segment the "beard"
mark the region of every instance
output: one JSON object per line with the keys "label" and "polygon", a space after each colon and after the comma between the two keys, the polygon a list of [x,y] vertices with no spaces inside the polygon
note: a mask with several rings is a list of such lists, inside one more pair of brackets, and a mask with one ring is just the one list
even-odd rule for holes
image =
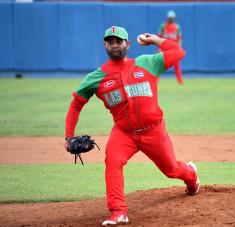
{"label": "beard", "polygon": [[115,61],[117,61],[123,59],[127,54],[127,49],[121,50],[120,49],[116,50],[110,50],[106,49],[106,51],[108,55],[110,58],[111,59]]}

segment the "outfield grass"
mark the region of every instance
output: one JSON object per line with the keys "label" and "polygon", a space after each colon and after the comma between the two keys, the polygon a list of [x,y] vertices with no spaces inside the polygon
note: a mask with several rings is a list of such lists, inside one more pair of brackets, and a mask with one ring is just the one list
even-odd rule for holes
{"label": "outfield grass", "polygon": [[[159,85],[159,102],[164,110],[169,132],[175,134],[184,134],[193,135],[198,134],[202,135],[217,134],[235,134],[235,79],[190,78],[185,80],[185,84],[181,86],[177,84],[175,79],[161,79]],[[0,79],[0,126],[0,136],[47,136],[64,135],[64,125],[66,113],[70,103],[72,91],[76,88],[80,81],[79,79],[27,79]],[[90,101],[83,109],[77,129],[76,134],[82,134],[86,133],[103,135],[108,134],[112,125],[112,118],[108,110],[105,109],[101,101],[94,97]]]}
{"label": "outfield grass", "polygon": [[[104,164],[86,164],[85,166],[68,164],[39,164],[37,165],[0,165],[0,202],[39,202],[62,201],[74,201],[97,197],[101,197],[105,195],[104,170]],[[137,190],[141,190],[153,188],[159,188],[173,186],[183,186],[184,184],[180,181],[166,178],[152,163],[129,163],[125,168],[125,189],[126,193],[132,192]],[[235,167],[234,163],[226,162],[221,163],[197,163],[200,179],[202,184],[235,184]]]}

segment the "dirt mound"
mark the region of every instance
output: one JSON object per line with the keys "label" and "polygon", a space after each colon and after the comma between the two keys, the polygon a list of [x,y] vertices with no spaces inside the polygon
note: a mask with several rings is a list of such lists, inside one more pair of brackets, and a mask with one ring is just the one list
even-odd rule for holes
{"label": "dirt mound", "polygon": [[[143,191],[139,191],[128,194],[126,198],[129,206],[129,218],[131,223],[126,226],[138,227],[145,226],[151,227],[162,226],[227,226],[225,225],[235,226],[235,186],[217,185],[212,186],[203,186],[198,196],[189,196],[185,195],[183,187],[175,187]],[[83,227],[100,226],[100,224],[109,214],[106,207],[106,202],[104,198],[77,202],[57,203],[17,204],[0,204],[0,227],[4,226],[32,226],[65,227],[74,226]],[[0,164],[13,163],[72,163],[74,158],[63,149],[64,138],[60,137],[32,137],[28,138],[24,137],[0,137]],[[173,136],[172,141],[174,146],[177,159],[184,161],[211,161],[215,162],[231,161],[235,161],[234,151],[235,145],[235,136]],[[101,148],[101,152],[95,150],[83,156],[85,162],[104,162],[104,155],[105,145],[107,141],[107,137],[94,137]],[[149,160],[140,152],[130,160],[140,162],[148,162]]]}
{"label": "dirt mound", "polygon": [[[202,186],[200,193],[196,196],[187,196],[184,192],[184,187],[175,187],[134,192],[127,195],[127,202],[129,205],[129,218],[131,223],[125,226],[141,227],[139,226],[181,226],[185,225],[190,226],[227,226],[225,225],[235,226],[235,186],[221,185],[214,185],[212,186]],[[81,227],[88,226],[100,226],[101,223],[109,214],[106,209],[105,198],[99,198],[99,199],[76,202],[37,204],[0,204],[0,226],[59,226],[63,227],[67,226],[77,226]]]}

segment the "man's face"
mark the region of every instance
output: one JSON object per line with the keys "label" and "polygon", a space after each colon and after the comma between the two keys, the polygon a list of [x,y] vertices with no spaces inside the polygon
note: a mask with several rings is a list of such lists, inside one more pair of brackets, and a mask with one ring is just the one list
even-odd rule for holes
{"label": "man's face", "polygon": [[115,61],[123,59],[127,54],[127,50],[129,49],[130,43],[127,41],[120,38],[113,36],[109,36],[104,43],[106,50],[107,53],[110,58],[111,59]]}
{"label": "man's face", "polygon": [[175,20],[175,18],[173,17],[169,17],[168,20],[169,23],[173,23]]}

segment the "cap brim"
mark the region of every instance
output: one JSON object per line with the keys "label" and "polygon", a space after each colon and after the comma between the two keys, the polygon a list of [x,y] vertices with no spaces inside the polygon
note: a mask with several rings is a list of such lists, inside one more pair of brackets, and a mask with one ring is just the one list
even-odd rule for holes
{"label": "cap brim", "polygon": [[122,36],[116,35],[111,35],[104,37],[104,39],[102,40],[106,41],[111,37],[117,37],[123,40],[128,40]]}

